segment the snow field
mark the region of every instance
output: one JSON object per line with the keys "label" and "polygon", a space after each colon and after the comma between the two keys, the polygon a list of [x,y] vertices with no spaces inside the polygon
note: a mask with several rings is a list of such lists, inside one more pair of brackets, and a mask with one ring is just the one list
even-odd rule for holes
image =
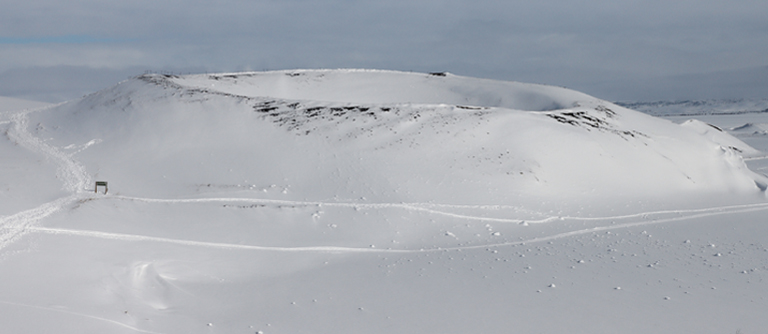
{"label": "snow field", "polygon": [[[764,178],[758,169],[762,153],[725,132],[695,121],[679,126],[562,88],[435,75],[361,70],[293,71],[177,77],[143,76],[85,98],[47,109],[6,112],[0,122],[6,131],[0,149],[11,158],[5,196],[20,199],[2,204],[0,257],[0,323],[11,332],[210,333],[365,333],[482,332],[655,333],[756,331],[765,327],[767,261]],[[94,194],[89,187],[95,179],[110,181],[110,194]],[[765,150],[761,137],[751,137],[755,147]]]}

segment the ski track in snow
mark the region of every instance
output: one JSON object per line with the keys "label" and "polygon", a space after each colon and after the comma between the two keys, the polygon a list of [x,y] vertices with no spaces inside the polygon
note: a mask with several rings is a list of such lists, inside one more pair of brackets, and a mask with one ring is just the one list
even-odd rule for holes
{"label": "ski track in snow", "polygon": [[36,309],[41,310],[66,314],[92,319],[108,323],[131,330],[141,333],[154,334],[165,334],[162,333],[144,330],[113,320],[109,319],[86,314],[79,313],[57,308],[51,307],[47,307],[17,303],[5,301],[0,301],[0,303],[13,306],[17,306]]}
{"label": "ski track in snow", "polygon": [[369,209],[402,209],[412,211],[417,211],[463,219],[481,221],[488,221],[518,224],[522,223],[537,224],[561,220],[584,221],[599,221],[633,219],[631,218],[656,219],[652,216],[696,214],[705,213],[731,212],[743,209],[760,208],[768,209],[768,203],[759,203],[695,209],[661,210],[611,216],[582,217],[576,216],[554,216],[538,219],[504,218],[497,218],[465,215],[431,209],[427,207],[443,207],[463,209],[496,210],[514,208],[518,207],[499,205],[456,205],[425,203],[373,203],[339,202],[297,201],[245,198],[210,198],[188,199],[156,199],[120,196],[110,196],[102,199],[116,199],[150,203],[164,203],[177,204],[200,203],[243,203],[267,205],[318,207],[335,207]]}
{"label": "ski track in snow", "polygon": [[60,235],[82,236],[123,241],[143,241],[167,243],[188,246],[195,246],[219,249],[234,250],[253,250],[266,251],[289,252],[312,252],[345,253],[356,252],[360,253],[393,252],[412,252],[408,250],[401,250],[366,248],[343,247],[331,246],[301,247],[283,247],[261,246],[197,241],[157,237],[128,234],[91,231],[54,228],[34,227],[30,227],[29,231],[49,234]]}
{"label": "ski track in snow", "polygon": [[229,203],[244,203],[270,205],[293,206],[297,207],[302,206],[307,207],[311,206],[324,207],[338,207],[364,209],[403,209],[411,211],[418,211],[457,218],[473,220],[498,222],[509,223],[519,223],[524,220],[518,219],[495,218],[464,215],[431,209],[426,206],[479,209],[483,210],[494,209],[496,210],[514,208],[518,209],[518,207],[499,205],[480,205],[476,206],[466,205],[431,204],[432,203],[372,203],[338,202],[300,201],[242,198],[211,198],[189,199],[156,199],[120,196],[110,196],[109,198],[151,203],[166,203],[177,204],[200,203],[212,203],[216,202]]}
{"label": "ski track in snow", "polygon": [[[615,224],[571,231],[552,235],[524,240],[456,247],[439,247],[428,249],[387,249],[326,246],[304,247],[289,247],[261,246],[237,244],[208,242],[116,233],[55,228],[33,227],[28,228],[28,232],[35,232],[58,235],[66,235],[98,238],[125,241],[134,241],[157,242],[200,247],[231,250],[253,250],[260,251],[293,252],[356,253],[417,253],[459,250],[464,250],[522,245],[549,241],[581,235],[619,229],[667,223],[728,214],[761,211],[768,211],[768,203],[760,204],[742,205],[719,207],[707,209],[673,210],[650,212],[622,216],[604,217],[585,217],[579,218],[573,217],[565,219],[575,221],[614,220],[634,218],[640,217],[641,221],[633,221],[621,224]],[[149,202],[174,203],[189,203],[188,200],[148,200]],[[665,218],[659,217],[653,218],[647,216],[657,214],[669,214],[671,212],[678,216]],[[196,199],[192,202],[206,202],[206,199]],[[208,201],[221,201],[225,199],[212,199]],[[143,200],[135,198],[130,198],[136,200]],[[236,199],[245,201],[248,199]]]}
{"label": "ski track in snow", "polygon": [[643,221],[597,227],[586,229],[571,231],[548,236],[513,242],[509,242],[474,246],[450,248],[453,249],[465,249],[494,247],[518,245],[550,241],[574,236],[605,231],[635,227],[682,221],[699,218],[738,213],[742,213],[760,211],[768,211],[768,203],[763,205],[743,206],[739,208],[733,207],[726,209],[704,212],[690,215],[668,218],[644,220]]}

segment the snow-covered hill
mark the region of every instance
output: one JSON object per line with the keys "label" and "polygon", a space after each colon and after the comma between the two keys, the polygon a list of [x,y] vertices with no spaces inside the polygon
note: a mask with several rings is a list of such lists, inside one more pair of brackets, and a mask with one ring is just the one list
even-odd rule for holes
{"label": "snow-covered hill", "polygon": [[[436,332],[674,333],[764,328],[767,302],[765,248],[766,177],[748,169],[743,159],[762,159],[765,155],[715,125],[695,120],[675,124],[564,88],[461,77],[445,73],[430,74],[361,70],[299,70],[186,76],[143,75],[75,101],[42,109],[1,113],[0,169],[0,332],[213,333],[413,333]],[[108,181],[109,191],[94,192],[94,181]]]}
{"label": "snow-covered hill", "polygon": [[173,77],[158,75],[142,76],[70,104],[31,115],[30,122],[37,125],[35,134],[61,146],[79,147],[96,144],[78,155],[93,176],[112,181],[116,192],[138,196],[183,196],[225,189],[242,189],[244,195],[255,189],[280,189],[273,198],[311,200],[336,198],[393,202],[435,202],[455,204],[505,204],[558,199],[585,203],[597,198],[648,199],[674,194],[759,193],[766,181],[745,168],[740,155],[757,153],[733,137],[720,143],[670,122],[650,117],[571,90],[555,87],[467,78],[444,74],[425,74],[379,71],[338,70],[334,71],[292,71]]}
{"label": "snow-covered hill", "polygon": [[[660,117],[664,117],[678,123],[686,124],[693,118],[706,122],[717,123],[720,129],[725,131],[743,141],[749,145],[763,151],[768,150],[768,99],[712,99],[710,100],[664,101],[646,102],[618,102],[622,106]],[[768,163],[763,159],[748,158],[748,164],[752,170],[765,174],[768,169]],[[711,130],[712,128],[703,127],[704,130]]]}

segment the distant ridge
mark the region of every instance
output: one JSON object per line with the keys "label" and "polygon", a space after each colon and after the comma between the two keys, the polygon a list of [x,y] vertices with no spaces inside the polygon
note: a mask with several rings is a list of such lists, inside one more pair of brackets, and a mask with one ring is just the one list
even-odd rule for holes
{"label": "distant ridge", "polygon": [[10,97],[6,97],[0,96],[0,112],[27,109],[31,109],[45,107],[51,105],[50,103],[29,100]]}
{"label": "distant ridge", "polygon": [[614,102],[618,105],[631,109],[647,113],[656,116],[688,116],[717,114],[726,115],[756,113],[768,113],[768,98],[763,99],[723,99],[701,100],[682,100],[642,102]]}

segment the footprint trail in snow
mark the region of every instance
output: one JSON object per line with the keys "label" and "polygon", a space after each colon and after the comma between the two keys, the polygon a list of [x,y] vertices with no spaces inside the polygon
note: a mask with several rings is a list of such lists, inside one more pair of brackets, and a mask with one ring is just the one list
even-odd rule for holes
{"label": "footprint trail in snow", "polygon": [[73,154],[67,154],[33,136],[28,130],[28,114],[32,111],[24,111],[10,114],[10,121],[13,125],[7,133],[8,137],[23,147],[35,152],[42,154],[52,161],[57,165],[57,176],[63,183],[64,189],[72,194],[41,205],[35,208],[0,218],[0,251],[32,230],[29,229],[36,226],[39,221],[78,200],[89,196],[85,191],[87,186],[92,182],[90,177],[87,173],[85,167],[72,157]]}

